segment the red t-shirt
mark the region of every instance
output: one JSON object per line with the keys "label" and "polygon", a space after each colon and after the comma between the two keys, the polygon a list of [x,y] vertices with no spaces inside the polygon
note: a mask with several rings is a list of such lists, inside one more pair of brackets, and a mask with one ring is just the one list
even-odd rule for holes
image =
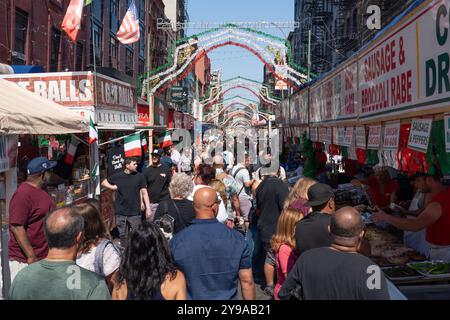
{"label": "red t-shirt", "polygon": [[369,178],[369,194],[373,204],[381,207],[390,206],[390,198],[391,194],[397,190],[399,186],[398,182],[394,180],[390,180],[385,184],[384,188],[384,192],[382,194],[378,186],[376,178],[373,176]]}
{"label": "red t-shirt", "polygon": [[[25,182],[18,187],[11,200],[9,208],[9,215],[10,225],[20,225],[24,227],[28,238],[36,256],[40,260],[45,258],[48,252],[48,247],[43,228],[43,223],[46,216],[55,206],[50,196],[44,190],[32,186]],[[9,260],[13,260],[25,263],[27,262],[27,257],[20,247],[10,227],[9,254]]]}
{"label": "red t-shirt", "polygon": [[450,186],[443,191],[439,193],[433,197],[432,202],[438,202],[441,206],[441,215],[439,219],[433,224],[426,228],[426,240],[432,244],[442,246],[446,246],[450,245]]}

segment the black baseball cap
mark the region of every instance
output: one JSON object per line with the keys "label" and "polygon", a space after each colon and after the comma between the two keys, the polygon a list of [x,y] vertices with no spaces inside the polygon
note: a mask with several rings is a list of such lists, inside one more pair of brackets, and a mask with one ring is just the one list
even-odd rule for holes
{"label": "black baseball cap", "polygon": [[30,175],[40,174],[53,168],[57,165],[57,161],[49,161],[47,158],[43,157],[37,157],[35,158],[34,158],[28,163],[27,168],[27,174]]}
{"label": "black baseball cap", "polygon": [[152,155],[162,156],[163,152],[163,150],[161,149],[154,149],[152,153]]}
{"label": "black baseball cap", "polygon": [[333,189],[328,185],[326,184],[320,183],[316,183],[310,187],[307,194],[308,194],[308,202],[305,204],[311,207],[319,206],[324,204],[328,202],[330,199],[334,197]]}

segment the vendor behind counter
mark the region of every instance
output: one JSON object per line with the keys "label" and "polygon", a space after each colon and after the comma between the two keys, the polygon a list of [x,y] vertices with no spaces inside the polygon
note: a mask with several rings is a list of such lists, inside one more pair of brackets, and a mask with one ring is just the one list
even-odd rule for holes
{"label": "vendor behind counter", "polygon": [[386,166],[377,165],[373,167],[374,175],[369,177],[361,182],[368,186],[368,193],[371,199],[372,205],[375,205],[381,208],[387,208],[392,203],[397,203],[397,194],[396,192],[399,187],[398,181],[392,179],[390,175]]}

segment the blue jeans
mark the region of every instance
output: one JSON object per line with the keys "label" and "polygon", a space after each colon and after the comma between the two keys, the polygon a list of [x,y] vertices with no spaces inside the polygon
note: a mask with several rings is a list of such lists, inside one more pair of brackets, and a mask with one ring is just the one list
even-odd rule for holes
{"label": "blue jeans", "polygon": [[255,282],[259,283],[264,281],[264,264],[265,258],[263,244],[260,238],[259,232],[256,226],[250,225],[247,233],[246,238],[249,248],[252,264],[252,269]]}

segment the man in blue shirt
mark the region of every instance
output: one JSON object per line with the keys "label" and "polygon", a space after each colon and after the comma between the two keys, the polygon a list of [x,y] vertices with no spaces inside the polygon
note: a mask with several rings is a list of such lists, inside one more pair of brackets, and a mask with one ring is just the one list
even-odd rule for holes
{"label": "man in blue shirt", "polygon": [[239,232],[220,223],[216,218],[220,203],[215,190],[209,187],[205,187],[196,191],[194,195],[194,206],[196,217],[190,226],[179,233],[172,240],[170,245],[176,264],[180,267],[186,278],[188,293],[188,298],[196,300],[226,300],[237,299],[238,278],[241,284],[243,300],[255,300],[255,288],[251,266],[251,259],[247,243]]}

